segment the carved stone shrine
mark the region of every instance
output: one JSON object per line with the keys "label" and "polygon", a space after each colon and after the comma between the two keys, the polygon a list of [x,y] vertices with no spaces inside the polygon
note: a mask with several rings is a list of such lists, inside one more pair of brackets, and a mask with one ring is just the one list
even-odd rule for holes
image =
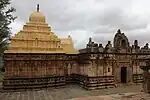
{"label": "carved stone shrine", "polygon": [[32,13],[29,17],[29,21],[24,25],[22,30],[21,30],[11,38],[11,42],[8,48],[4,53],[4,68],[5,68],[3,84],[3,89],[7,90],[10,89],[23,89],[55,87],[63,86],[69,84],[75,83],[88,90],[105,88],[114,87],[119,83],[135,83],[133,82],[139,83],[143,82],[143,78],[142,71],[139,66],[141,62],[145,62],[144,58],[149,59],[150,57],[150,50],[147,42],[144,47],[140,48],[136,39],[131,47],[127,37],[122,33],[120,29],[116,32],[112,46],[111,41],[109,41],[105,47],[101,44],[95,43],[90,37],[85,49],[75,50],[73,41],[71,35],[66,38],[60,38],[52,31],[50,26],[46,23],[46,19],[42,12],[40,12],[39,5],[37,7],[37,11]]}

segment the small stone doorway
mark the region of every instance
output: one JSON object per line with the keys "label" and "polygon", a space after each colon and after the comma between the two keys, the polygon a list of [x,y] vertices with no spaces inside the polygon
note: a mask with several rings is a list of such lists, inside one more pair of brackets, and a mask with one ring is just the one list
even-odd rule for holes
{"label": "small stone doorway", "polygon": [[121,83],[126,83],[127,81],[127,67],[121,67]]}

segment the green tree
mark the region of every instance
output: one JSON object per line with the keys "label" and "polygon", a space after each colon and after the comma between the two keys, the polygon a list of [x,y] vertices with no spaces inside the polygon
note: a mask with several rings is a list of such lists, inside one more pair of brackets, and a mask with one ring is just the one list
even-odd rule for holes
{"label": "green tree", "polygon": [[0,56],[0,72],[3,71],[4,71],[3,66],[3,58],[4,57]]}
{"label": "green tree", "polygon": [[13,16],[13,14],[15,11],[15,9],[14,8],[10,6],[11,0],[0,0],[0,71],[3,71],[4,67],[3,69],[3,59],[2,61],[3,52],[7,49],[9,42],[11,34],[12,34],[10,29],[12,29],[8,26],[17,18]]}
{"label": "green tree", "polygon": [[13,14],[15,11],[15,9],[14,8],[10,6],[11,0],[0,0],[0,55],[2,55],[4,51],[5,49],[6,51],[10,38],[11,34],[12,34],[10,29],[12,29],[8,26],[17,18],[13,16]]}

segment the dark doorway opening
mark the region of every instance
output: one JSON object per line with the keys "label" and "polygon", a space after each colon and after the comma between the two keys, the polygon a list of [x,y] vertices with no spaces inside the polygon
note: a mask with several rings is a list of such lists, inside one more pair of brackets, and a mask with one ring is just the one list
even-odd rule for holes
{"label": "dark doorway opening", "polygon": [[121,46],[124,50],[126,47],[126,42],[127,41],[123,40],[121,42]]}
{"label": "dark doorway opening", "polygon": [[127,67],[121,67],[121,83],[126,83],[127,77]]}

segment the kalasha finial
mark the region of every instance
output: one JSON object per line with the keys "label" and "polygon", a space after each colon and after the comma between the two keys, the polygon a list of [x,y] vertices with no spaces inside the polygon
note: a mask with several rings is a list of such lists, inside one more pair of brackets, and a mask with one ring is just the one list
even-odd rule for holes
{"label": "kalasha finial", "polygon": [[37,4],[37,12],[39,12],[39,4]]}
{"label": "kalasha finial", "polygon": [[122,30],[118,29],[117,33],[121,33],[121,31]]}

